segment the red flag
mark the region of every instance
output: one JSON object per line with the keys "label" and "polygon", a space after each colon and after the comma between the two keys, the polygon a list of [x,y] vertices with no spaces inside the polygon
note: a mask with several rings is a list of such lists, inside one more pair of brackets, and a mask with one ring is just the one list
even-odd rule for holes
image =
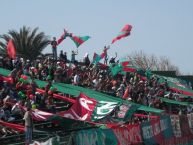
{"label": "red flag", "polygon": [[57,41],[57,45],[59,45],[67,36],[67,32],[64,32]]}
{"label": "red flag", "polygon": [[14,40],[10,39],[7,45],[7,53],[10,58],[15,59],[16,55],[16,50],[14,46],[13,41]]}
{"label": "red flag", "polygon": [[128,24],[124,26],[121,31],[118,35],[118,36],[113,39],[112,42],[113,43],[116,41],[121,39],[122,38],[126,37],[130,35],[130,30],[131,32],[132,26]]}

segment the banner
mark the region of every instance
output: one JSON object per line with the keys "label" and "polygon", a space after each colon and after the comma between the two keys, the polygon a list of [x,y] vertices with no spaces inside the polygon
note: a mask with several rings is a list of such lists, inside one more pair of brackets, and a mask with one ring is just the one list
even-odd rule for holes
{"label": "banner", "polygon": [[128,119],[130,119],[133,114],[139,107],[137,105],[131,104],[123,104],[119,106],[119,109],[117,113],[117,117],[124,120],[124,121],[128,121]]}
{"label": "banner", "polygon": [[169,116],[161,116],[160,121],[160,127],[163,134],[164,139],[166,140],[167,139],[171,139],[172,138],[174,134],[173,133],[171,121]]}
{"label": "banner", "polygon": [[42,111],[38,109],[34,109],[36,110],[32,110],[32,118],[37,121],[46,121],[51,117],[56,115],[48,112]]}
{"label": "banner", "polygon": [[90,121],[91,119],[92,112],[93,112],[97,103],[98,102],[94,99],[90,98],[84,94],[82,93],[77,97],[76,101],[70,109],[66,111],[62,112],[61,112],[58,114],[64,117],[77,120],[86,121]]}
{"label": "banner", "polygon": [[152,120],[147,122],[143,122],[141,125],[142,134],[145,144],[149,145],[150,144],[157,144],[164,145],[166,141],[168,142],[172,141],[173,137],[173,134],[171,121],[169,116],[161,116],[160,119],[152,119]]}
{"label": "banner", "polygon": [[178,116],[180,117],[180,124],[182,137],[186,137],[191,135],[191,131],[188,123],[188,119],[186,115],[182,115]]}
{"label": "banner", "polygon": [[111,113],[114,109],[117,106],[118,102],[100,101],[98,101],[85,95],[86,94],[81,93],[77,98],[76,101],[70,109],[66,111],[62,112],[59,113],[59,115],[64,117],[73,119],[77,120],[86,121],[95,121],[103,118]]}
{"label": "banner", "polygon": [[82,130],[77,132],[73,138],[74,141],[76,145],[118,145],[118,142],[114,133],[111,129],[92,129],[88,130]]}
{"label": "banner", "polygon": [[180,120],[178,115],[171,115],[170,117],[173,131],[175,137],[181,137],[181,131],[180,124]]}
{"label": "banner", "polygon": [[95,121],[103,118],[110,114],[117,106],[118,104],[118,102],[101,101],[99,101],[96,106],[93,112],[92,117],[92,121]]}
{"label": "banner", "polygon": [[160,121],[158,120],[151,120],[151,122],[143,122],[141,125],[142,134],[144,141],[144,142],[146,145],[155,144],[161,144],[161,142],[162,142],[164,138],[163,139],[162,132],[160,126]]}
{"label": "banner", "polygon": [[119,143],[119,145],[137,145],[142,144],[143,141],[142,140],[140,126],[139,124],[134,124],[130,125],[126,125],[122,127],[119,126],[115,126],[111,128],[115,134],[117,139]]}

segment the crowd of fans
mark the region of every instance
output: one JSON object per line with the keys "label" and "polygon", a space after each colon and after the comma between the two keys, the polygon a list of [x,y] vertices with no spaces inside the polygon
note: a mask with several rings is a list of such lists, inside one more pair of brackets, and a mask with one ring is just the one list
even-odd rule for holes
{"label": "crowd of fans", "polygon": [[[104,64],[99,63],[94,65],[89,58],[89,54],[85,54],[82,62],[78,62],[75,57],[79,53],[72,50],[71,59],[66,58],[68,53],[61,51],[58,59],[54,60],[48,57],[46,58],[42,57],[32,61],[17,57],[14,61],[7,57],[0,57],[0,67],[11,70],[10,77],[14,80],[11,84],[5,81],[0,81],[0,119],[6,121],[22,119],[24,115],[24,111],[18,106],[24,106],[27,108],[37,108],[41,110],[44,110],[55,113],[56,111],[54,107],[53,96],[53,92],[56,92],[56,90],[52,88],[52,83],[57,82],[71,84],[88,88],[108,94],[112,96],[121,98],[140,104],[164,110],[168,113],[192,113],[192,106],[183,106],[167,104],[159,99],[157,96],[180,101],[192,101],[191,99],[187,100],[182,100],[177,92],[172,92],[168,87],[167,80],[163,84],[158,83],[158,77],[153,76],[148,80],[145,81],[140,79],[140,75],[137,73],[127,73],[126,75],[118,74],[112,77],[111,71],[107,64],[115,65],[117,63],[116,59],[117,55],[113,57],[108,62],[108,57],[105,57],[105,61]],[[44,88],[45,92],[44,94],[41,94],[36,91],[37,86],[34,80],[35,79],[43,80],[48,82],[46,87]],[[31,77],[31,82],[27,83],[23,80],[21,80],[21,75],[27,75]],[[6,134],[4,130],[0,129],[2,134]]]}

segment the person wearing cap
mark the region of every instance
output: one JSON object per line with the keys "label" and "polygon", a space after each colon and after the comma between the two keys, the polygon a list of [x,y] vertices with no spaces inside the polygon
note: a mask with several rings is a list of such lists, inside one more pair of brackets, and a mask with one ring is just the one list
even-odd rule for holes
{"label": "person wearing cap", "polygon": [[28,145],[32,142],[32,134],[33,122],[32,117],[31,108],[27,108],[27,110],[24,115],[24,118],[23,118],[25,122],[25,144]]}

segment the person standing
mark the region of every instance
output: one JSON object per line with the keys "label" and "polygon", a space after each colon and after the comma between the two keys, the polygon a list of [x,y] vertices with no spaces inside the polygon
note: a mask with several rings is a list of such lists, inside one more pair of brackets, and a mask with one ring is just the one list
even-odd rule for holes
{"label": "person standing", "polygon": [[64,63],[67,63],[68,62],[67,53],[68,52],[64,52],[64,58],[63,59]]}
{"label": "person standing", "polygon": [[78,55],[78,49],[77,52],[73,51],[72,50],[71,57],[71,63],[75,63],[76,61],[75,56]]}
{"label": "person standing", "polygon": [[110,46],[106,47],[105,45],[103,52],[104,56],[104,64],[107,65],[108,57],[107,50],[110,49]]}
{"label": "person standing", "polygon": [[56,37],[53,37],[53,40],[51,42],[53,55],[53,59],[56,60],[57,60],[57,44]]}
{"label": "person standing", "polygon": [[64,54],[62,49],[60,52],[59,58],[60,56],[60,60],[63,60],[64,58]]}
{"label": "person standing", "polygon": [[24,115],[24,118],[23,118],[25,122],[25,144],[28,145],[32,142],[32,133],[33,123],[32,119],[31,108],[29,107],[28,106],[27,110]]}

